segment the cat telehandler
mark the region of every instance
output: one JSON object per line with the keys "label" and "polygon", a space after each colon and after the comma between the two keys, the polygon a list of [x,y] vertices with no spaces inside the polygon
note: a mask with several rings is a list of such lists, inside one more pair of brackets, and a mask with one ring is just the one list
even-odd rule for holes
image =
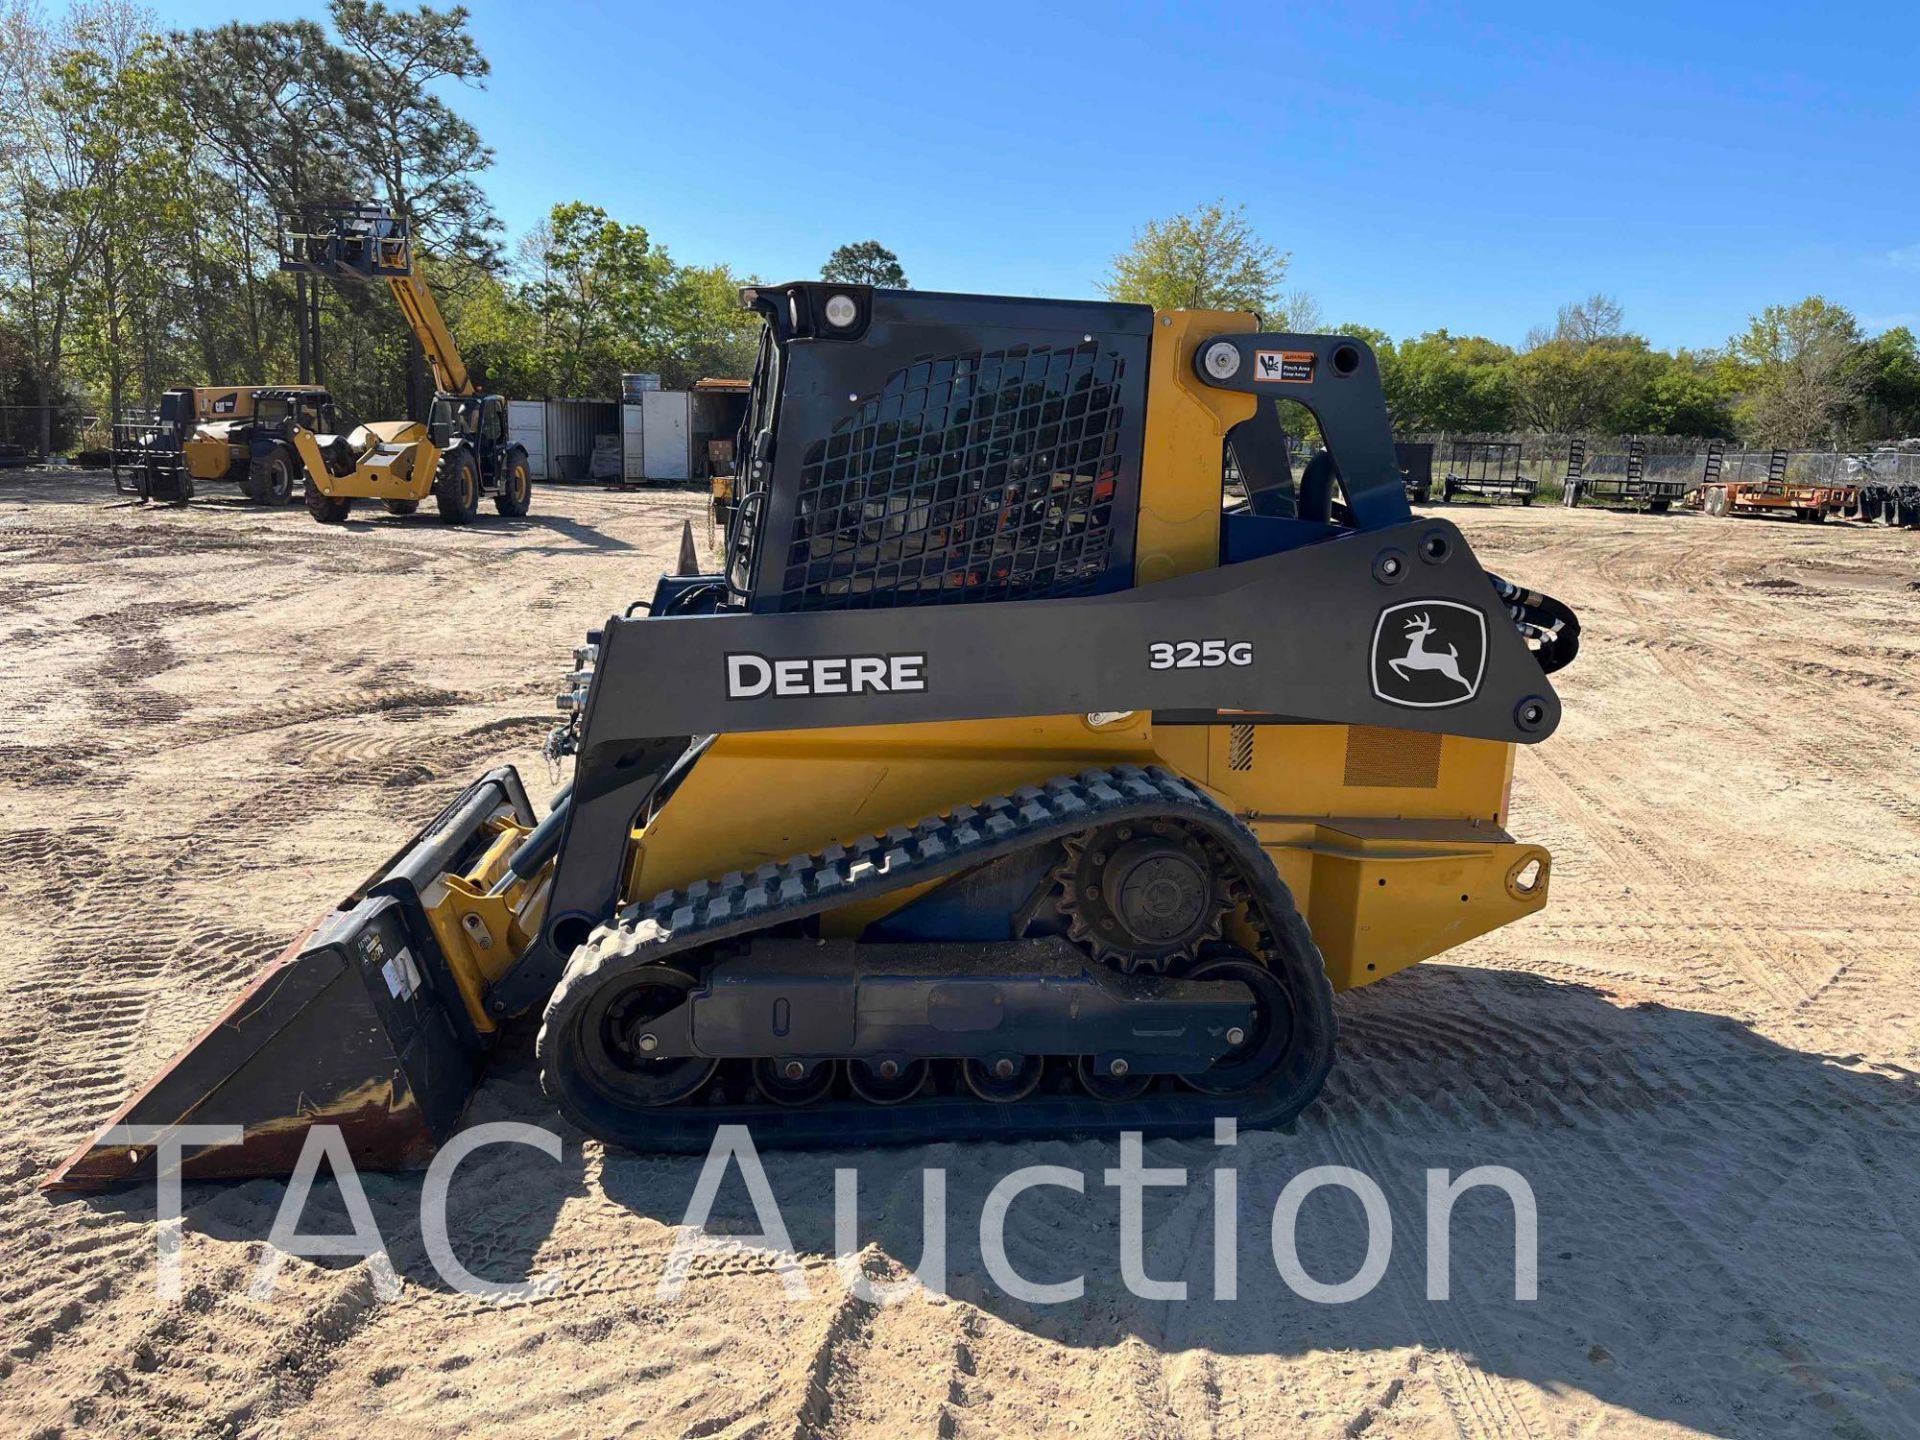
{"label": "cat telehandler", "polygon": [[323,432],[339,428],[333,402],[323,385],[176,387],[164,392],[154,413],[122,417],[114,426],[115,469],[129,469],[128,484],[144,499],[188,503],[201,484],[224,481],[238,484],[247,499],[279,506],[291,501],[302,463],[290,438],[293,424]]}
{"label": "cat telehandler", "polygon": [[500,516],[524,517],[532,501],[527,451],[510,436],[505,398],[479,392],[424,278],[416,272],[407,224],[386,210],[372,206],[310,206],[302,214],[298,229],[282,237],[280,268],[348,282],[384,279],[423,349],[437,386],[427,421],[371,421],[344,435],[317,434],[300,426],[288,430],[305,472],[305,500],[310,513],[323,524],[346,520],[357,499],[378,500],[390,514],[409,515],[431,496],[443,521],[462,525],[476,517],[483,496],[491,496]]}
{"label": "cat telehandler", "polygon": [[[1335,1056],[1334,991],[1369,983],[1543,906],[1550,856],[1507,832],[1515,747],[1548,738],[1562,713],[1547,675],[1574,657],[1579,623],[1565,605],[1484,571],[1458,527],[1409,514],[1372,352],[1354,338],[1258,332],[1254,316],[794,283],[744,292],[764,323],[722,568],[667,576],[578,647],[549,753],[573,756],[574,775],[541,818],[510,767],[480,777],[285,951],[111,1126],[227,1125],[226,1141],[175,1147],[188,1178],[286,1172],[315,1125],[337,1125],[364,1167],[418,1166],[456,1128],[491,1048],[521,1020],[537,1021],[540,1079],[555,1108],[592,1137],[645,1150],[703,1150],[719,1123],[750,1122],[761,1145],[846,1145],[1118,1131],[1207,1134],[1217,1117],[1276,1126],[1312,1102]],[[47,1183],[98,1187],[154,1173],[156,1132],[107,1128]],[[1307,406],[1328,446],[1293,480],[1277,398]],[[1222,504],[1229,461],[1246,498]]]}

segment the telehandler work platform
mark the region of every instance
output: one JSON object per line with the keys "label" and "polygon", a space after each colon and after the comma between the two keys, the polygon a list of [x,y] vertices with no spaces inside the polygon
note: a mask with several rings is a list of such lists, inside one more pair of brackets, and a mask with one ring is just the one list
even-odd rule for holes
{"label": "telehandler work platform", "polygon": [[[453,1132],[503,1026],[537,1017],[541,1085],[561,1115],[599,1140],[648,1150],[705,1150],[718,1123],[752,1123],[762,1147],[1109,1132],[1209,1133],[1216,1118],[1282,1125],[1313,1101],[1335,1059],[1334,991],[1372,982],[1544,906],[1551,858],[1508,832],[1514,748],[1552,735],[1561,709],[1548,677],[1578,652],[1579,622],[1564,604],[1484,571],[1457,527],[1410,513],[1371,351],[1349,337],[1259,333],[1252,315],[903,291],[808,281],[744,292],[763,325],[723,563],[715,573],[672,575],[576,648],[549,753],[574,757],[573,778],[540,819],[511,769],[481,777],[267,970],[217,1023],[113,1119],[119,1126],[236,1125],[234,1143],[187,1146],[186,1177],[284,1173],[312,1125],[336,1122],[363,1166],[413,1167]],[[1278,397],[1306,405],[1328,446],[1290,516],[1221,503],[1232,434]],[[84,1146],[47,1183],[99,1187],[154,1173],[153,1145]],[[1247,463],[1285,448],[1245,444]]]}

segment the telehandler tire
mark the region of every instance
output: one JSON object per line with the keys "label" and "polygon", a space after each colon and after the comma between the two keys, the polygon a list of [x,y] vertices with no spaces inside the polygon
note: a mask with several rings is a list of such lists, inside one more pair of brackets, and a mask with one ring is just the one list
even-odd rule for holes
{"label": "telehandler tire", "polygon": [[294,469],[285,451],[276,449],[272,454],[250,460],[246,492],[250,498],[258,502],[276,506],[288,504],[292,499],[294,491]]}
{"label": "telehandler tire", "polygon": [[531,501],[531,484],[530,473],[525,455],[516,451],[507,458],[503,465],[494,502],[498,514],[507,518],[518,518],[527,515]]}
{"label": "telehandler tire", "polygon": [[417,512],[420,502],[416,500],[388,500],[382,502],[384,507],[389,514],[396,516],[410,516]]}
{"label": "telehandler tire", "polygon": [[323,524],[338,524],[347,520],[352,508],[352,498],[335,498],[327,496],[310,478],[305,483],[304,494],[306,508],[315,520]]}
{"label": "telehandler tire", "polygon": [[477,516],[480,498],[480,480],[478,467],[471,452],[463,447],[442,459],[434,487],[434,496],[441,520],[450,524],[468,524]]}

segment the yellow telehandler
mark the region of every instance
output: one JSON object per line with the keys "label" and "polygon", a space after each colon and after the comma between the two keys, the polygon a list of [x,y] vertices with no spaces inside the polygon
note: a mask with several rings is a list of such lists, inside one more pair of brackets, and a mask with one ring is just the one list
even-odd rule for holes
{"label": "yellow telehandler", "polygon": [[321,435],[292,424],[287,432],[303,463],[306,506],[317,521],[334,524],[347,519],[357,499],[378,500],[392,514],[409,515],[431,496],[443,521],[462,525],[476,517],[483,496],[490,496],[503,517],[525,516],[531,504],[531,477],[526,449],[510,437],[505,398],[479,392],[425,280],[416,272],[408,228],[403,220],[376,206],[307,207],[297,230],[283,237],[281,268],[348,282],[384,279],[424,350],[437,387],[427,420],[371,421],[344,435]]}

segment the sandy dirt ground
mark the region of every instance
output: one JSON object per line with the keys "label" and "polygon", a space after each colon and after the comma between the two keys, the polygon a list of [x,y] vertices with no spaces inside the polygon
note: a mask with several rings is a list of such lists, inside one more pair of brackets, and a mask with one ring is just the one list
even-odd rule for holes
{"label": "sandy dirt ground", "polygon": [[[26,1435],[1249,1436],[1920,1435],[1920,590],[1920,536],[1875,529],[1539,510],[1454,511],[1488,565],[1576,604],[1589,642],[1562,682],[1563,729],[1519,760],[1513,829],[1557,854],[1548,911],[1341,1002],[1341,1059],[1324,1098],[1289,1132],[1147,1145],[1149,1163],[1188,1171],[1188,1187],[1147,1192],[1148,1273],[1190,1282],[1187,1302],[1137,1300],[1121,1283],[1115,1146],[1094,1140],[766,1157],[808,1296],[788,1300],[771,1257],[746,1248],[698,1259],[677,1302],[655,1292],[700,1162],[608,1152],[569,1131],[561,1162],[511,1146],[477,1152],[454,1183],[451,1217],[460,1258],[490,1280],[559,1279],[541,1298],[500,1305],[452,1291],[422,1250],[418,1177],[368,1177],[367,1195],[405,1287],[383,1304],[364,1263],[288,1261],[273,1300],[247,1294],[282,1183],[188,1187],[182,1300],[157,1303],[151,1194],[49,1200],[35,1182],[317,910],[347,889],[473,772],[509,760],[548,787],[538,751],[567,649],[591,622],[650,590],[697,498],[541,490],[531,519],[448,531],[427,515],[334,528],[220,499],[181,511],[118,504],[102,479],[0,478],[0,1433]],[[1273,1201],[1290,1176],[1326,1163],[1366,1170],[1389,1197],[1395,1245],[1383,1281],[1353,1304],[1314,1305],[1281,1284],[1268,1243]],[[847,1296],[833,1263],[832,1170],[859,1168],[864,1263],[884,1274],[919,1262],[922,1169],[948,1172],[949,1292],[878,1309]],[[1454,1221],[1452,1298],[1426,1298],[1425,1170],[1514,1167],[1539,1198],[1539,1299],[1513,1299],[1513,1226],[1498,1198],[1463,1201]],[[987,1190],[1023,1163],[1079,1171],[1086,1191],[1029,1191],[1008,1223],[1008,1258],[1037,1281],[1086,1274],[1084,1298],[1055,1306],[1015,1301],[985,1271],[977,1228]],[[1322,1280],[1351,1275],[1367,1244],[1357,1201],[1328,1191],[1300,1213],[1298,1250]],[[501,1052],[469,1118],[546,1120],[525,1034]],[[1214,1185],[1238,1176],[1238,1299],[1215,1300]],[[722,1193],[714,1230],[756,1228],[737,1178]],[[308,1230],[344,1224],[338,1189],[316,1189]]]}

